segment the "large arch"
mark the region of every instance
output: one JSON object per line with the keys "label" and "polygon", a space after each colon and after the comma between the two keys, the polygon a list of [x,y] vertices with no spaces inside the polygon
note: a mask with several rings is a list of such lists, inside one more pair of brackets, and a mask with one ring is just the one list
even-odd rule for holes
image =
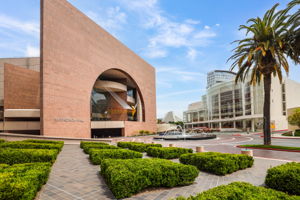
{"label": "large arch", "polygon": [[112,36],[96,24],[65,0],[42,0],[41,35],[41,130],[43,135],[85,138],[90,138],[90,131],[92,127],[90,116],[90,109],[91,91],[99,75],[104,73],[108,70],[113,69],[119,70],[128,75],[132,78],[138,87],[143,100],[144,110],[144,121],[123,121],[124,131],[123,135],[131,135],[136,134],[138,130],[142,130],[156,131],[156,105],[155,82],[155,69]]}
{"label": "large arch", "polygon": [[[129,121],[134,122],[145,122],[145,113],[143,96],[137,84],[133,78],[128,74],[122,70],[116,68],[112,68],[105,71],[100,75],[98,77],[93,86],[91,90],[91,104],[90,108],[91,118],[91,138],[102,137],[107,137],[122,136],[124,133],[124,128],[121,122]],[[119,124],[119,126],[115,124]]]}

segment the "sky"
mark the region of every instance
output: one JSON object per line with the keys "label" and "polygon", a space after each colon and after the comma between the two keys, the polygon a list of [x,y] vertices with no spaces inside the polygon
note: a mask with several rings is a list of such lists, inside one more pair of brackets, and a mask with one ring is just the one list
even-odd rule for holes
{"label": "sky", "polygon": [[[174,111],[177,116],[182,117],[182,112],[187,109],[188,104],[200,100],[202,95],[206,92],[206,74],[213,70],[229,70],[230,66],[226,61],[232,54],[232,50],[235,46],[232,41],[245,37],[245,32],[238,31],[239,25],[245,24],[249,18],[261,16],[276,3],[280,3],[281,9],[287,4],[288,0],[211,0],[190,0],[186,1],[180,0],[68,0],[72,4],[113,35],[154,67],[156,68],[157,117],[161,118],[169,111]],[[0,57],[12,57],[39,56],[39,0],[10,0],[1,2],[0,9]],[[298,80],[300,76],[300,67],[290,62],[290,69],[289,79]]]}

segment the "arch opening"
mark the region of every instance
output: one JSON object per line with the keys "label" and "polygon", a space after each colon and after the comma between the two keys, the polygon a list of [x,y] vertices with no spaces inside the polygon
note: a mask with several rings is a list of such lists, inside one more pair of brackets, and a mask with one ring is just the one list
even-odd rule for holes
{"label": "arch opening", "polygon": [[[124,130],[124,121],[134,121],[138,122],[145,121],[144,106],[144,102],[140,91],[138,86],[134,80],[126,73],[118,69],[111,69],[102,73],[96,80],[92,89],[91,98],[91,109],[92,137],[98,137],[119,136],[123,134]],[[115,134],[113,129],[118,129],[114,131],[121,134]],[[109,134],[109,129],[111,129],[111,134]]]}

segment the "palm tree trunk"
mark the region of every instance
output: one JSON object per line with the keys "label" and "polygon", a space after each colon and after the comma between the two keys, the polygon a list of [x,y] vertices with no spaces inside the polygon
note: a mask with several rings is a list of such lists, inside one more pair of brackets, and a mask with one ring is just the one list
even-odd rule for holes
{"label": "palm tree trunk", "polygon": [[264,111],[263,116],[264,114],[264,122],[263,126],[264,132],[264,145],[271,145],[271,135],[270,118],[270,101],[271,95],[270,97],[271,89],[271,74],[268,74],[264,76]]}

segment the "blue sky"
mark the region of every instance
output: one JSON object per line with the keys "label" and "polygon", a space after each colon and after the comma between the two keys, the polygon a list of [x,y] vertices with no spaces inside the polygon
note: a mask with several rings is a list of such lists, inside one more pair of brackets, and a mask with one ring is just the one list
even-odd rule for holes
{"label": "blue sky", "polygon": [[[191,0],[187,1],[177,0],[68,0],[75,6],[112,34],[139,55],[156,68],[157,77],[157,111],[158,117],[162,117],[166,112],[173,110],[180,118],[189,103],[199,100],[205,92],[207,72],[217,69],[230,69],[226,61],[231,54],[231,50],[234,46],[230,44],[234,40],[242,38],[244,33],[238,31],[238,26],[245,23],[251,17],[262,16],[264,12],[278,2],[283,6],[287,5],[287,0],[276,1],[272,0]],[[39,56],[39,0],[12,0],[2,2],[0,9],[0,57],[10,57]],[[300,67],[291,64],[290,78],[296,80],[300,74]]]}

